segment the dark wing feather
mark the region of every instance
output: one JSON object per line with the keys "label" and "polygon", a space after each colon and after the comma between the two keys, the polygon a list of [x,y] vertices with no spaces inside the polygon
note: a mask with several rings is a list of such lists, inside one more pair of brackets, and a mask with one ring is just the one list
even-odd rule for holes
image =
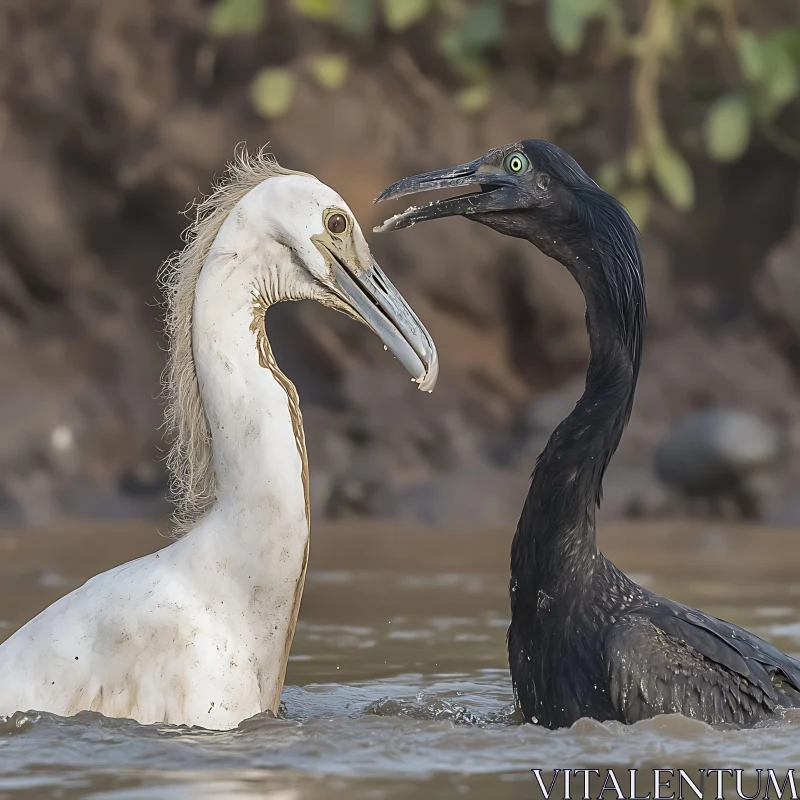
{"label": "dark wing feather", "polygon": [[771,691],[773,686],[773,675],[777,670],[794,690],[800,691],[800,663],[757,636],[737,626],[665,598],[657,598],[658,606],[637,612],[648,617],[655,626],[668,634],[684,640],[702,655],[757,684],[765,691]]}
{"label": "dark wing feather", "polygon": [[652,615],[647,617],[653,625],[680,642],[688,645],[711,661],[720,665],[759,686],[766,694],[773,695],[772,680],[764,667],[759,661],[745,657],[736,649],[710,631],[703,627],[696,626],[677,616]]}
{"label": "dark wing feather", "polygon": [[[770,684],[769,689],[703,654],[683,638],[664,631],[648,618],[639,614],[630,614],[621,618],[608,629],[605,641],[605,654],[608,672],[611,701],[622,720],[628,723],[666,713],[679,713],[714,723],[751,724],[774,712],[778,704],[774,689]],[[696,636],[695,640],[702,646],[710,642]],[[742,666],[733,656],[731,663]]]}

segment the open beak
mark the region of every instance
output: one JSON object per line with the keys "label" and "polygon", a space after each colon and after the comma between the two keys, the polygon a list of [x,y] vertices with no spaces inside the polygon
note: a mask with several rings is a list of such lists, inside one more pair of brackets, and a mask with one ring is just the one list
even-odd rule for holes
{"label": "open beak", "polygon": [[416,193],[440,189],[477,186],[480,190],[437,201],[421,207],[412,207],[392,217],[379,226],[374,228],[374,232],[386,232],[410,227],[418,222],[450,216],[469,216],[475,214],[512,209],[517,207],[519,194],[514,178],[496,167],[486,164],[487,155],[476,160],[456,167],[425,173],[400,180],[383,191],[376,199],[376,203]]}
{"label": "open beak", "polygon": [[333,288],[359,318],[380,338],[384,345],[405,367],[421,390],[433,391],[438,375],[438,357],[432,338],[403,297],[388,279],[372,257],[366,269],[351,269],[328,248],[332,256]]}

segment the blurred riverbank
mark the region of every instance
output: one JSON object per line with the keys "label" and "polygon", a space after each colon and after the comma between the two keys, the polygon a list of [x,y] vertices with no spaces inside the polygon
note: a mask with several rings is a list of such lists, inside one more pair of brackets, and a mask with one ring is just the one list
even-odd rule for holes
{"label": "blurred riverbank", "polygon": [[[450,3],[455,8],[502,7],[506,25],[481,52],[493,71],[486,104],[467,113],[436,42],[449,23],[443,10],[398,34],[379,21],[371,34],[353,40],[327,22],[299,17],[292,2],[272,2],[265,26],[252,34],[222,37],[208,28],[212,4],[201,2],[8,0],[0,11],[0,491],[0,526],[34,525],[77,518],[116,519],[165,514],[159,378],[164,358],[154,273],[180,242],[181,209],[205,190],[241,141],[254,148],[269,141],[285,165],[312,172],[341,192],[368,231],[396,208],[372,207],[377,192],[402,175],[470,159],[492,146],[525,137],[551,138],[572,152],[596,178],[627,156],[639,114],[628,87],[640,64],[624,49],[609,53],[611,33],[598,23],[588,28],[585,48],[567,55],[548,39],[545,3]],[[440,347],[441,379],[433,396],[421,396],[368,332],[325,309],[305,304],[271,310],[267,323],[278,361],[298,386],[308,438],[315,520],[374,517],[412,524],[514,526],[538,451],[580,394],[587,353],[582,298],[564,269],[528,247],[456,218],[371,240],[376,257],[425,322]],[[725,31],[726,20],[685,7],[675,29],[680,32],[680,58],[665,55],[662,112],[695,177],[694,208],[682,214],[649,179],[651,213],[644,237],[650,321],[638,396],[631,425],[606,480],[604,519],[686,513],[683,501],[669,503],[652,470],[652,451],[678,416],[695,408],[734,407],[758,414],[781,429],[790,456],[773,479],[763,518],[780,525],[800,522],[800,424],[799,347],[800,162],[755,130],[739,159],[711,162],[702,149],[703,116],[713,100],[739,80],[721,40],[710,49],[685,31]],[[299,72],[286,113],[265,120],[254,110],[250,83],[264,66],[296,69],[314,54],[346,53],[349,67],[336,91]],[[737,10],[739,33],[768,38],[800,24],[794,4],[775,1]],[[785,136],[800,139],[800,112],[790,91],[778,119]],[[642,30],[653,3],[630,3],[623,20],[631,38]],[[789,89],[797,65],[783,60]]]}

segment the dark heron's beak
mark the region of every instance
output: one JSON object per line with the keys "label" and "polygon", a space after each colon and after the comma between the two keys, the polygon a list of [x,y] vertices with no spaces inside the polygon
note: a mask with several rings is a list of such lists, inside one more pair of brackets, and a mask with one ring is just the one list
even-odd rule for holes
{"label": "dark heron's beak", "polygon": [[479,187],[478,191],[433,202],[422,207],[412,207],[388,220],[374,229],[376,233],[403,229],[422,221],[450,216],[469,215],[513,209],[521,205],[523,196],[519,191],[514,177],[506,173],[501,167],[487,163],[487,159],[495,154],[489,154],[471,162],[455,167],[421,174],[400,180],[383,191],[375,201],[380,202],[416,193],[440,189],[474,186]]}

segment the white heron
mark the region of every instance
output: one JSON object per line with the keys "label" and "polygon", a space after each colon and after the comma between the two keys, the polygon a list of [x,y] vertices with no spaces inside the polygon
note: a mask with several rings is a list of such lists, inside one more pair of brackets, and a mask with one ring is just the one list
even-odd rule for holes
{"label": "white heron", "polygon": [[265,311],[280,300],[314,299],[367,324],[425,391],[433,388],[438,372],[436,350],[427,331],[375,262],[354,215],[340,196],[313,176],[284,169],[262,150],[252,156],[242,151],[212,193],[200,203],[184,249],[164,269],[170,351],[166,380],[169,425],[175,436],[169,460],[181,537],[160,551],[102,573],[50,606],[0,645],[0,715],[33,708],[69,716],[86,709],[148,723],[173,723],[225,730],[262,711],[277,712],[305,579],[309,542],[308,466],[297,390],[276,365],[265,331]]}

